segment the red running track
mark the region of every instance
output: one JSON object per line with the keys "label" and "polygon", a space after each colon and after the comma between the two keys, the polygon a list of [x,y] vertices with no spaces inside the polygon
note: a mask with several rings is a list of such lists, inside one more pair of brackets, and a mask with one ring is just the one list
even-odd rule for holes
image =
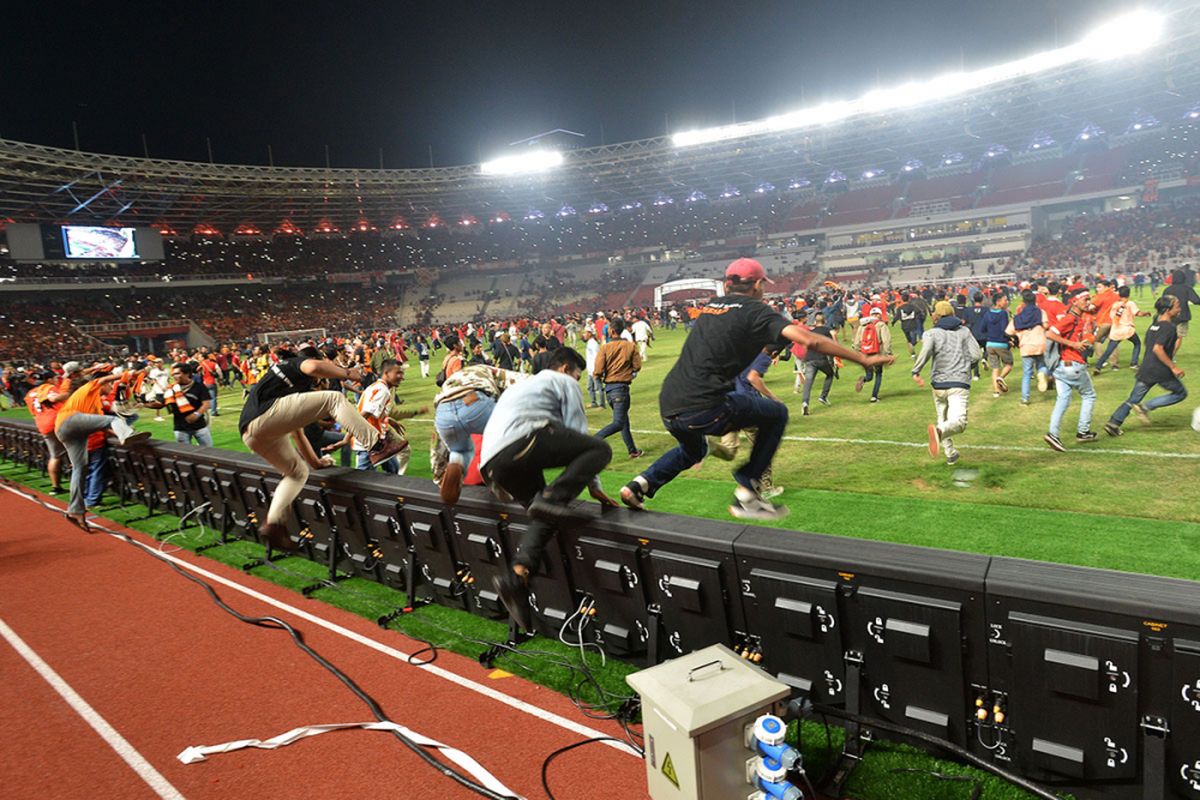
{"label": "red running track", "polygon": [[[371,721],[369,710],[331,675],[293,645],[285,632],[245,625],[219,609],[200,588],[134,546],[105,534],[86,535],[51,511],[5,490],[0,495],[0,618],[182,796],[189,798],[388,798],[453,800],[477,796],[436,772],[387,733],[339,730],[271,751],[250,749],[213,756],[203,763],[184,765],[175,758],[185,747],[272,736],[303,725]],[[542,762],[551,751],[588,736],[494,699],[439,674],[443,670],[606,735],[622,737],[616,725],[585,719],[564,696],[516,677],[493,681],[475,661],[441,650],[434,669],[419,668],[291,612],[200,576],[211,583],[226,602],[246,615],[276,615],[294,625],[314,648],[371,693],[392,720],[468,753],[509,787],[529,798],[545,798],[539,779]],[[5,798],[152,798],[160,796],[4,638],[0,638],[0,781]],[[631,753],[594,743],[560,756],[551,767],[550,785],[559,800],[646,797],[643,762]],[[178,552],[178,558],[377,643],[408,653],[423,645],[350,614],[190,553]],[[153,540],[109,522],[104,524],[157,547]]]}

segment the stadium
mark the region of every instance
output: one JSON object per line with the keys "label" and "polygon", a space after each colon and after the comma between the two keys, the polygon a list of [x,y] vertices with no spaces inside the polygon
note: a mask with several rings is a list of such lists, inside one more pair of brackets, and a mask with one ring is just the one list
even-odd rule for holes
{"label": "stadium", "polygon": [[[0,489],[0,631],[6,676],[3,719],[22,736],[0,762],[9,797],[236,797],[859,798],[1200,798],[1200,512],[1191,498],[1200,467],[1200,410],[1184,388],[1200,359],[1187,337],[1200,245],[1200,12],[1188,2],[1092,20],[1087,35],[995,64],[893,83],[763,118],[597,146],[555,129],[468,165],[390,169],[205,163],[98,152],[0,138]],[[464,388],[499,417],[536,413],[502,400],[565,368],[587,440],[612,456],[550,512],[539,487],[524,500],[491,471],[507,451],[442,417],[456,370],[510,375]],[[732,342],[767,359],[738,367],[756,402],[774,401],[778,448],[749,485],[741,475],[773,435],[768,416],[684,434],[661,402],[687,365],[706,375],[720,356],[698,351],[737,298],[745,264],[761,270],[755,302],[803,339]],[[259,445],[268,383],[286,362],[291,380],[326,380],[323,411],[279,432],[287,457]],[[947,321],[977,350],[961,382],[938,383],[934,342]],[[502,589],[540,529],[553,531],[541,560],[523,573],[525,624]],[[1043,349],[1027,353],[1020,308],[1038,310]],[[647,492],[646,478],[675,457],[676,472]],[[966,398],[953,434],[945,391]],[[549,460],[547,478],[572,475],[578,463]],[[623,379],[610,361],[618,351],[635,366]],[[852,351],[834,360],[811,335]],[[993,314],[1015,327],[977,334]],[[373,417],[370,396],[379,385],[389,399]],[[101,420],[77,436],[70,418]],[[305,459],[299,479],[278,464]]]}

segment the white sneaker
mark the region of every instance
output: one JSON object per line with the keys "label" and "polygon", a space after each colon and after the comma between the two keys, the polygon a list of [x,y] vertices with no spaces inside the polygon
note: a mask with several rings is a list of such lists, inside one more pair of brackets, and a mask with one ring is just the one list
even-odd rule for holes
{"label": "white sneaker", "polygon": [[784,518],[790,513],[786,506],[776,505],[764,499],[761,495],[743,487],[739,486],[735,491],[734,503],[729,507],[730,514],[736,518],[743,519],[770,520],[779,520]]}

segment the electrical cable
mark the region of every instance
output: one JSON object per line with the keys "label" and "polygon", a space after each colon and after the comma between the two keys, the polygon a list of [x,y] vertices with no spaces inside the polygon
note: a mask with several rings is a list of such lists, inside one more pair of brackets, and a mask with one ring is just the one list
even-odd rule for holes
{"label": "electrical cable", "polygon": [[969,764],[994,775],[1018,787],[1043,800],[1060,800],[1060,798],[1037,784],[994,764],[947,740],[909,727],[851,713],[839,708],[815,704],[812,707],[819,712],[864,726],[914,738],[950,753]]}
{"label": "electrical cable", "polygon": [[548,779],[548,772],[550,764],[559,756],[574,749],[598,742],[610,741],[621,742],[613,737],[604,736],[590,738],[565,746],[554,751],[544,760],[541,771],[541,781],[543,790],[546,794],[549,800],[557,800],[554,795],[549,786]]}
{"label": "electrical cable", "polygon": [[[254,617],[245,615],[225,603],[212,586],[125,533],[113,530],[102,525],[92,525],[92,529],[102,531],[133,546],[165,564],[187,580],[201,587],[219,608],[244,623],[263,628],[287,631],[294,645],[324,668],[364,703],[378,722],[391,722],[375,699],[368,694],[352,679],[305,642],[302,634],[285,621],[275,616]],[[445,777],[490,800],[513,800],[512,796],[499,794],[481,785],[427,753],[424,748],[398,731],[391,730],[394,737]],[[13,482],[1,476],[0,481],[5,488],[57,513],[61,510],[24,491],[13,486]]]}
{"label": "electrical cable", "polygon": [[983,790],[983,782],[971,776],[961,775],[952,775],[936,771],[916,768],[893,768],[890,772],[894,774],[915,774],[926,775],[942,781],[972,783],[972,791],[968,800],[979,800]]}

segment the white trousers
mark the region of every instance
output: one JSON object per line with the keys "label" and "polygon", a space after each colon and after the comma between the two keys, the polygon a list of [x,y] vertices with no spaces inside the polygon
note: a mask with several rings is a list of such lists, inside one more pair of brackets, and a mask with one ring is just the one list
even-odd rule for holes
{"label": "white trousers", "polygon": [[952,388],[950,389],[933,389],[933,395],[938,429],[941,435],[942,447],[947,456],[957,452],[953,444],[952,437],[966,429],[968,422],[968,413],[969,389]]}

